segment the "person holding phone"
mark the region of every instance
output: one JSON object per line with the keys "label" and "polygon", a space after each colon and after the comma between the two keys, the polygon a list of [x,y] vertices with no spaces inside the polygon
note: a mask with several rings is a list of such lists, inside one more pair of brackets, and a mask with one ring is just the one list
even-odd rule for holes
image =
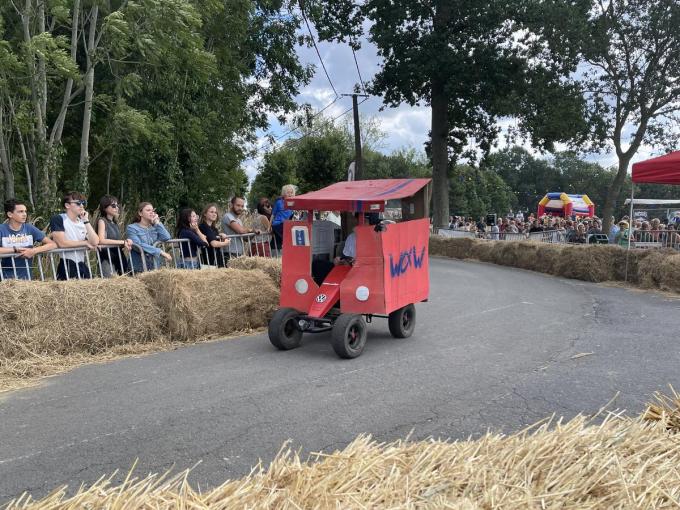
{"label": "person holding phone", "polygon": [[200,269],[199,252],[201,248],[207,248],[209,245],[207,237],[201,231],[198,224],[199,217],[193,209],[189,208],[185,208],[179,212],[176,229],[177,238],[188,240],[181,243],[181,248],[182,258],[178,262],[177,267],[187,269]]}
{"label": "person holding phone", "polygon": [[81,249],[95,250],[99,243],[99,239],[90,222],[88,213],[86,209],[87,203],[86,197],[78,192],[69,192],[63,196],[62,202],[65,212],[52,217],[49,226],[53,239],[59,248],[68,250],[73,248],[77,250],[63,252],[57,270],[57,280],[78,279],[91,279],[89,268],[85,261],[86,254]]}
{"label": "person holding phone", "polygon": [[128,270],[128,263],[127,258],[122,251],[122,248],[126,248],[129,252],[133,243],[130,239],[122,240],[118,222],[120,210],[118,199],[110,195],[105,195],[100,199],[99,212],[99,218],[97,221],[97,233],[99,238],[99,242],[101,269],[102,276],[107,278],[112,276],[125,274]]}
{"label": "person holding phone", "polygon": [[[159,241],[168,241],[172,237],[162,223],[152,204],[148,202],[141,202],[138,207],[133,223],[129,224],[126,229],[127,238],[131,240],[133,244],[139,246],[144,253],[147,271],[159,267],[161,257],[169,262],[173,261],[171,255],[153,244]],[[144,267],[140,253],[134,249],[131,253],[132,266],[135,272],[140,272],[144,271]]]}

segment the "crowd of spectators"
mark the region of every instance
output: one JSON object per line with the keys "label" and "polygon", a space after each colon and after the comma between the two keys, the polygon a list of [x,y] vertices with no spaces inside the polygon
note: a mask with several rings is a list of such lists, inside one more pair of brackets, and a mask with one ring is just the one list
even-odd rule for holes
{"label": "crowd of spectators", "polygon": [[200,215],[192,208],[185,208],[178,211],[176,227],[171,235],[150,202],[141,202],[136,209],[133,221],[121,230],[120,205],[116,197],[107,195],[100,199],[95,226],[91,222],[87,207],[87,198],[79,192],[69,192],[62,197],[63,212],[52,216],[47,234],[28,222],[28,208],[26,203],[17,199],[9,199],[4,203],[5,221],[0,224],[0,267],[2,279],[32,279],[33,258],[38,254],[58,250],[58,262],[55,273],[57,280],[92,278],[87,251],[97,251],[101,276],[108,277],[125,274],[131,270],[139,272],[160,266],[162,261],[173,262],[173,255],[161,247],[172,239],[180,240],[174,256],[175,267],[186,269],[197,269],[201,267],[225,267],[230,258],[240,256],[244,253],[271,256],[275,235],[279,240],[275,247],[280,247],[282,222],[293,214],[285,209],[283,199],[295,196],[295,187],[287,184],[273,209],[268,198],[258,200],[256,212],[245,222],[245,198],[237,196],[230,200],[228,209],[221,219],[218,205],[213,203],[206,205]]}
{"label": "crowd of spectators", "polygon": [[634,220],[631,228],[629,216],[624,216],[618,222],[612,217],[610,230],[604,233],[602,219],[595,217],[581,217],[567,218],[547,215],[537,218],[532,212],[526,218],[522,215],[502,218],[488,225],[483,218],[476,222],[470,217],[450,216],[449,229],[474,233],[477,237],[495,240],[516,239],[542,232],[561,242],[581,244],[596,242],[601,243],[617,244],[621,246],[651,244],[666,247],[680,248],[680,214],[677,214],[666,223],[657,218],[648,221],[638,218]]}

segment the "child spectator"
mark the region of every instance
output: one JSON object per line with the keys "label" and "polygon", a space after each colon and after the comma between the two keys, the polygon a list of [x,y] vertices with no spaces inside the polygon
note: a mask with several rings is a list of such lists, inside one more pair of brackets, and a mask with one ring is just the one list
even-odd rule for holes
{"label": "child spectator", "polygon": [[82,279],[90,279],[91,275],[88,266],[85,262],[86,255],[81,248],[95,250],[99,242],[98,236],[90,224],[89,215],[86,209],[87,203],[86,197],[82,194],[77,192],[70,192],[63,197],[62,202],[65,212],[51,217],[50,228],[52,236],[58,247],[66,250],[76,248],[81,250],[63,251],[57,270],[57,280],[65,280],[73,278]]}
{"label": "child spectator", "polygon": [[200,230],[198,224],[199,217],[193,209],[189,208],[185,208],[179,211],[176,229],[176,234],[178,239],[186,239],[187,241],[180,243],[181,259],[177,261],[177,267],[187,269],[200,269],[200,262],[198,252],[200,248],[206,248],[209,246],[207,238]]}
{"label": "child spectator", "polygon": [[251,253],[258,256],[271,257],[271,249],[270,245],[271,237],[269,233],[271,230],[271,222],[272,208],[268,198],[260,198],[257,205],[257,211],[252,220],[252,225],[254,229],[258,230],[262,233],[253,237],[251,244]]}
{"label": "child spectator", "polygon": [[[158,268],[161,256],[168,262],[172,261],[170,254],[155,246],[154,243],[171,239],[170,235],[165,227],[161,222],[151,203],[147,202],[143,202],[139,204],[136,215],[132,224],[128,225],[126,230],[128,239],[131,239],[134,244],[140,247],[143,252],[147,270]],[[131,253],[131,261],[135,272],[142,272],[144,269],[141,254],[134,249]]]}
{"label": "child spectator", "polygon": [[127,258],[122,251],[123,246],[130,252],[133,243],[130,239],[122,240],[119,226],[117,222],[120,210],[117,197],[106,195],[100,199],[99,212],[100,216],[97,222],[97,233],[100,241],[99,244],[102,276],[108,278],[116,274],[121,275],[127,272],[128,268],[128,263]]}
{"label": "child spectator", "polygon": [[226,236],[226,234],[220,233],[217,227],[218,213],[218,208],[216,204],[209,204],[202,210],[199,227],[200,231],[204,234],[208,241],[208,246],[203,251],[203,263],[208,266],[225,267],[225,262],[222,249],[229,246],[230,241]]}
{"label": "child spectator", "polygon": [[[56,244],[34,225],[27,223],[27,207],[24,202],[14,199],[9,199],[3,204],[7,223],[0,224],[0,254],[11,254],[15,256],[2,259],[2,279],[10,279],[15,278],[25,280],[31,280],[32,256],[56,248]],[[34,243],[42,243],[40,247],[34,248]]]}

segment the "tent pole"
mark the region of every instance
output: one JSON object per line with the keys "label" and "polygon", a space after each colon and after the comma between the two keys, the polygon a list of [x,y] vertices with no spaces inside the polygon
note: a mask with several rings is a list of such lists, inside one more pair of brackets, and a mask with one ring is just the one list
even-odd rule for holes
{"label": "tent pole", "polygon": [[625,273],[625,281],[628,282],[628,271],[630,250],[631,244],[631,240],[633,229],[633,222],[634,204],[633,205],[634,198],[634,184],[631,179],[631,199],[630,203],[629,226],[628,241],[626,258]]}

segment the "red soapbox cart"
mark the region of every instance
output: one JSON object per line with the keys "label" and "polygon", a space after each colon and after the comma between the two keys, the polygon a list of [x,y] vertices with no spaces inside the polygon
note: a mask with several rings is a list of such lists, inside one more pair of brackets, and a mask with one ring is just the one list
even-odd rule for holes
{"label": "red soapbox cart", "polygon": [[[304,333],[332,332],[332,346],[339,357],[354,358],[361,354],[366,343],[367,325],[375,317],[387,318],[391,335],[397,338],[410,337],[414,330],[416,321],[415,303],[428,300],[429,290],[429,264],[428,260],[430,179],[386,179],[340,182],[317,191],[285,199],[285,208],[307,212],[305,221],[288,221],[284,222],[280,306],[269,323],[269,339],[277,349],[287,350],[299,347]],[[314,211],[342,211],[344,231],[349,232],[352,222],[357,222],[355,229],[356,253],[352,263],[333,265],[332,261],[341,252],[340,231],[335,229],[331,237],[321,228],[332,222],[314,220]],[[388,200],[400,200],[402,221],[377,220],[368,224],[367,217],[375,219],[384,209]],[[313,269],[320,264],[327,267],[322,282]],[[326,243],[313,242],[313,236],[327,239]]]}

